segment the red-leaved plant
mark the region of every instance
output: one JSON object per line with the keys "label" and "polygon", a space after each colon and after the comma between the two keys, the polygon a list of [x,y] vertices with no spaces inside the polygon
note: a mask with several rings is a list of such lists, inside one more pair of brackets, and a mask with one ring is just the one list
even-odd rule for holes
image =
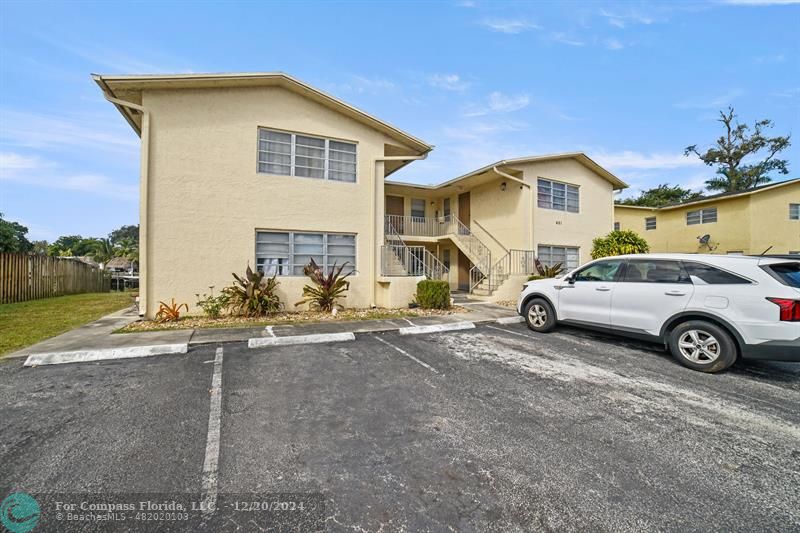
{"label": "red-leaved plant", "polygon": [[295,306],[308,304],[310,308],[331,312],[334,307],[344,308],[335,301],[339,298],[346,298],[344,294],[349,288],[350,282],[345,279],[354,273],[354,270],[342,275],[342,270],[350,263],[346,262],[339,266],[335,263],[327,275],[311,257],[310,262],[304,266],[304,273],[312,281],[314,285],[304,285],[303,290],[303,299],[295,304]]}

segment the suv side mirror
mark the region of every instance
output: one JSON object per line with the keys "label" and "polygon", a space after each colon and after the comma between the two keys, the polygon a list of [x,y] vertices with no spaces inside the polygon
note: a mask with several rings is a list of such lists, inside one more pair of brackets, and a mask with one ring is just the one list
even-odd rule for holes
{"label": "suv side mirror", "polygon": [[575,283],[575,279],[574,275],[568,275],[565,279],[565,281],[571,285]]}

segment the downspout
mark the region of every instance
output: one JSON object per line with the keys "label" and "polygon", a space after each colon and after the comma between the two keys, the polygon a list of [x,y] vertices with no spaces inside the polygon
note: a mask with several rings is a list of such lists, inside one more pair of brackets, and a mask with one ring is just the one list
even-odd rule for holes
{"label": "downspout", "polygon": [[525,181],[499,170],[497,166],[493,166],[493,170],[499,175],[518,183],[523,186],[527,187],[530,193],[529,212],[529,222],[528,226],[529,238],[529,245],[530,249],[533,249],[533,230],[534,216],[533,189],[530,184],[525,182]]}
{"label": "downspout", "polygon": [[[388,161],[406,161],[423,160],[427,158],[428,152],[418,156],[385,156],[375,158],[373,165],[374,171],[374,189],[370,206],[370,216],[373,221],[373,229],[371,239],[373,243],[371,249],[372,259],[370,266],[370,295],[371,307],[376,307],[376,292],[378,264],[379,258],[377,237],[378,231],[378,223],[383,229],[384,220],[376,221],[376,207],[378,192],[378,180],[384,181],[385,177],[384,175],[379,176],[378,168],[378,164]],[[384,191],[383,186],[379,190]]]}
{"label": "downspout", "polygon": [[139,312],[140,316],[146,315],[147,310],[149,285],[148,280],[148,201],[149,167],[150,112],[143,106],[126,101],[111,97],[104,90],[103,95],[106,100],[119,106],[124,107],[140,112],[142,116],[141,130],[140,171],[140,220],[139,253],[140,284],[139,291]]}

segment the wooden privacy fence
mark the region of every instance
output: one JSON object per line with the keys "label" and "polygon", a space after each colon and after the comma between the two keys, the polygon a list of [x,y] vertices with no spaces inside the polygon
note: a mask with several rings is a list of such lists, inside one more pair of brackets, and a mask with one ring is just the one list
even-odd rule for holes
{"label": "wooden privacy fence", "polygon": [[19,253],[0,253],[0,303],[11,303],[71,294],[94,292],[105,292],[110,290],[110,277],[108,273],[84,263],[75,260],[39,255],[31,255]]}

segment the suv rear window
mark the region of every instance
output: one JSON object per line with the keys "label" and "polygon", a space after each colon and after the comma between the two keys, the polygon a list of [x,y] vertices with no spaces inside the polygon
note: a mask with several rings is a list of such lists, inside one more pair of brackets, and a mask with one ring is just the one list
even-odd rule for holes
{"label": "suv rear window", "polygon": [[683,262],[687,272],[695,283],[699,280],[701,284],[747,284],[751,283],[749,280],[709,265],[695,262]]}
{"label": "suv rear window", "polygon": [[776,278],[782,283],[791,287],[800,288],[800,261],[796,262],[766,265],[761,267]]}

